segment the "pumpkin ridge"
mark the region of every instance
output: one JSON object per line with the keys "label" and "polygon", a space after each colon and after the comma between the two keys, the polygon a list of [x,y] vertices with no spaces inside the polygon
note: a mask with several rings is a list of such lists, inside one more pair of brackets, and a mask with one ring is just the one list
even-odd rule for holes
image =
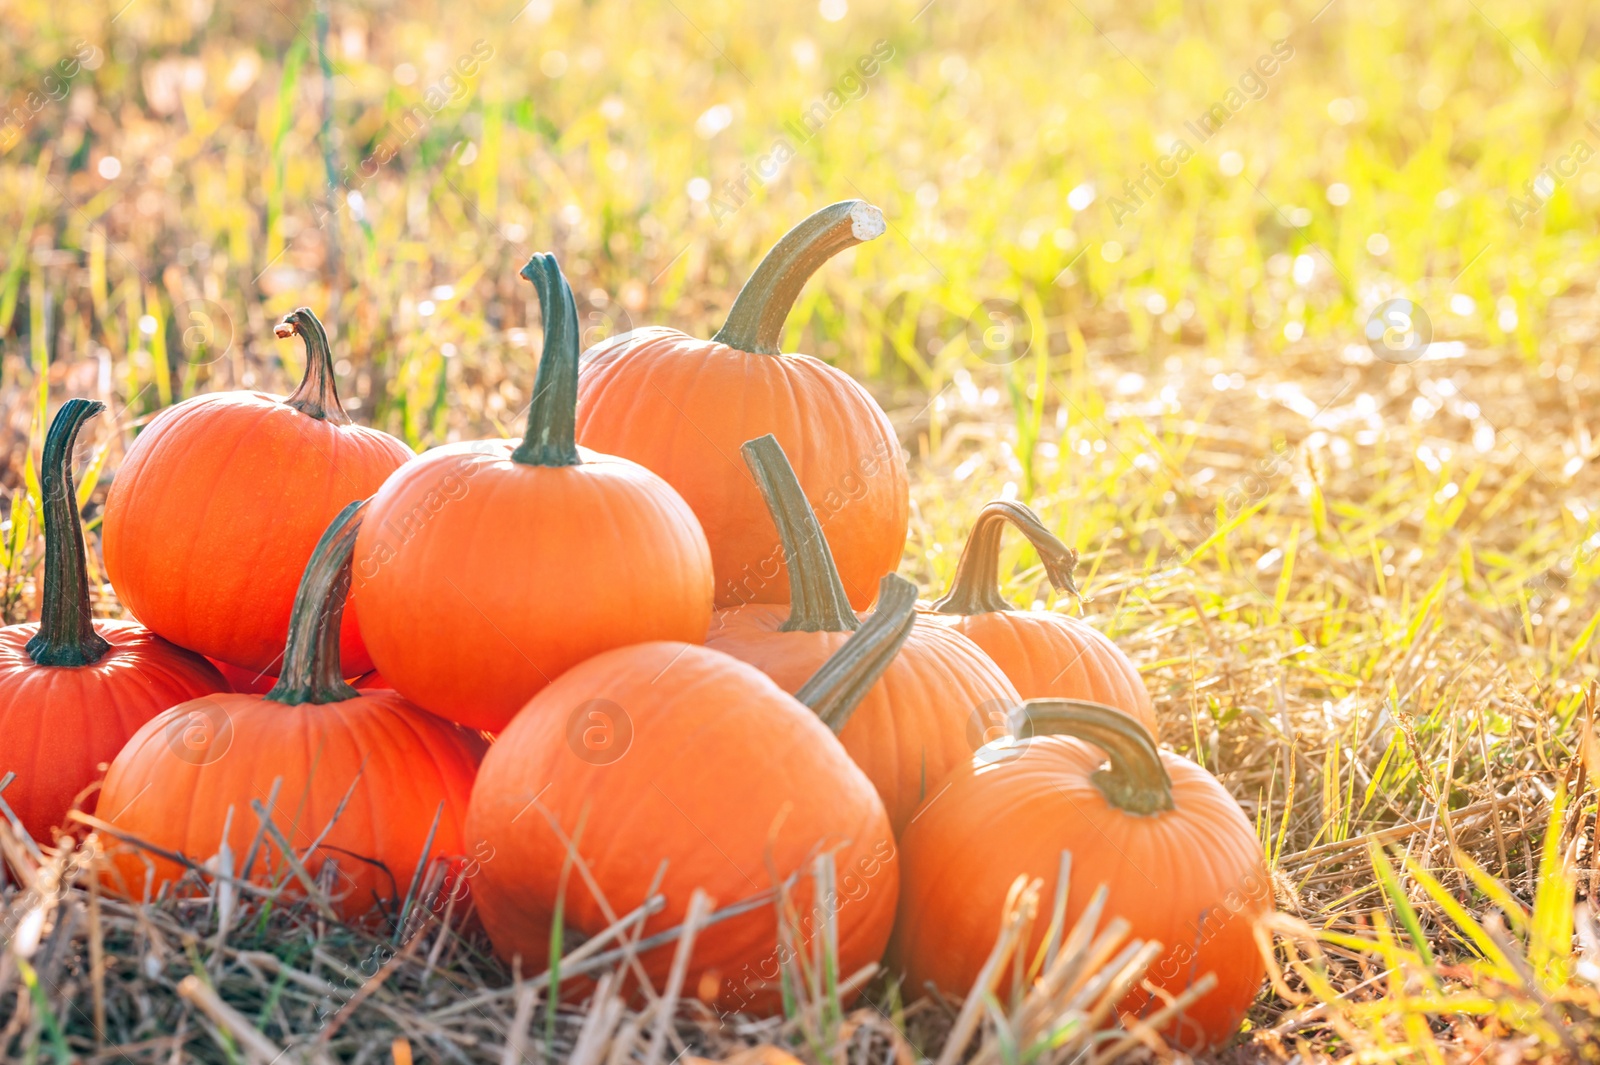
{"label": "pumpkin ridge", "polygon": [[[744,353],[736,353],[735,358],[721,364],[709,361],[687,367],[688,372],[678,380],[682,389],[676,406],[684,421],[707,441],[714,451],[726,461],[739,477],[753,484],[753,480],[743,463],[723,447],[711,433],[702,428],[689,412],[709,407],[713,411],[719,410],[721,396],[712,396],[709,404],[702,401],[701,394],[708,389],[720,390],[721,382],[718,378],[726,375],[729,367],[736,364],[742,369],[748,361]],[[659,386],[659,382],[651,381],[658,393],[673,402]],[[730,478],[728,483],[738,486],[739,480]]]}
{"label": "pumpkin ridge", "polygon": [[[387,871],[397,891],[406,891],[413,870],[391,870],[379,856],[395,843],[387,814],[399,816],[401,812],[383,804],[374,792],[377,782],[383,779],[392,779],[391,774],[397,768],[409,781],[416,782],[415,766],[410,765],[395,767],[388,757],[394,742],[390,731],[382,721],[373,729],[375,716],[367,711],[367,699],[361,698],[353,707],[343,703],[329,704],[328,708],[335,715],[346,744],[360,755],[360,780],[357,789],[362,801],[364,817],[352,823],[370,825],[371,854],[355,853],[355,847],[348,848],[358,857],[375,863],[375,867]],[[381,758],[383,764],[374,766],[374,753]],[[378,906],[382,897],[370,900],[371,906]],[[418,744],[425,751],[427,744]],[[399,715],[383,715],[391,718]]]}
{"label": "pumpkin ridge", "polygon": [[[409,568],[417,571],[448,573],[453,560],[449,558],[450,546],[444,537],[416,537],[396,551],[397,561],[400,551],[422,551]],[[471,597],[472,587],[463,587],[460,581],[453,578],[449,581],[453,593],[471,608],[471,613],[465,615],[469,627],[474,630],[489,630],[509,647],[511,652],[525,658],[526,654],[505,632],[488,620],[481,610],[475,606]],[[482,509],[492,512],[507,486],[507,480],[497,475],[492,468],[474,474],[477,490],[486,493]],[[483,522],[472,522],[461,550],[463,557],[477,557],[483,553],[482,539],[488,534],[488,527]],[[447,685],[452,702],[460,697],[459,688],[453,681]],[[485,474],[489,474],[487,486],[477,479]],[[467,574],[460,574],[462,581],[467,581]],[[441,701],[439,710],[446,709]],[[451,705],[450,712],[458,709]]]}
{"label": "pumpkin ridge", "polygon": [[[213,468],[213,476],[202,507],[189,526],[191,532],[187,555],[201,558],[200,543],[204,530],[211,524],[209,517],[218,500],[221,485],[226,471],[246,445],[259,435],[263,425],[272,414],[271,404],[264,406],[247,429],[239,433],[232,449]],[[210,618],[212,614],[210,601],[205,602],[203,610],[197,610],[193,597],[200,591],[199,582],[185,579],[183,583],[183,609],[180,613],[185,620],[182,644],[190,640],[188,619],[199,617]],[[259,563],[268,541],[268,537],[255,537],[253,543],[255,552],[250,559],[254,563]],[[173,442],[176,434],[164,432],[150,458],[152,462],[161,454],[160,448]],[[205,405],[206,414],[212,414],[221,408],[219,403]],[[131,602],[127,604],[137,617],[138,609]],[[153,517],[145,514],[145,524]]]}

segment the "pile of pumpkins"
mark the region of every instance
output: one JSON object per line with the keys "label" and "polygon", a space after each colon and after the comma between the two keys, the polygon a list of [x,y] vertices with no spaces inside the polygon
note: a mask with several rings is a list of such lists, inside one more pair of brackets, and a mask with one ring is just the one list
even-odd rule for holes
{"label": "pile of pumpkins", "polygon": [[[634,329],[581,354],[575,300],[553,256],[536,254],[521,273],[536,287],[545,336],[524,437],[450,444],[416,456],[397,438],[350,422],[338,399],[327,335],[310,310],[295,310],[276,329],[305,342],[306,376],[293,396],[232,392],[197,396],[159,413],[136,438],[107,496],[101,532],[105,572],[134,621],[93,620],[72,464],[76,434],[103,405],[73,398],[54,417],[40,458],[46,549],[40,622],[0,629],[0,800],[41,841],[69,822],[92,824],[113,847],[104,881],[135,900],[194,888],[194,869],[291,890],[321,886],[347,921],[391,921],[431,862],[453,863],[497,952],[528,967],[551,957],[553,934],[594,936],[656,893],[666,900],[643,926],[646,936],[682,925],[696,888],[724,909],[697,936],[684,986],[723,1009],[778,1011],[779,895],[801,914],[802,937],[829,931],[840,977],[884,959],[913,998],[928,988],[965,995],[992,951],[1008,891],[1019,873],[1042,879],[1045,899],[1069,869],[1068,926],[1105,884],[1105,911],[1166,952],[1121,1008],[1148,1013],[1210,971],[1218,981],[1167,1031],[1192,1048],[1233,1034],[1263,979],[1253,920],[1272,905],[1260,845],[1240,808],[1203,768],[1156,747],[1154,708],[1133,664],[1103,635],[1064,613],[1015,610],[996,585],[1001,531],[1012,525],[1031,541],[1055,587],[1069,591],[1076,557],[1023,505],[998,500],[977,514],[949,594],[929,605],[898,575],[910,513],[904,454],[887,417],[857,381],[815,357],[780,352],[783,322],[807,278],[833,254],[884,232],[879,211],[850,200],[806,218],[767,254],[710,342],[667,328]],[[639,959],[659,986],[675,947],[664,941]],[[820,856],[832,856],[835,890],[815,890]]]}

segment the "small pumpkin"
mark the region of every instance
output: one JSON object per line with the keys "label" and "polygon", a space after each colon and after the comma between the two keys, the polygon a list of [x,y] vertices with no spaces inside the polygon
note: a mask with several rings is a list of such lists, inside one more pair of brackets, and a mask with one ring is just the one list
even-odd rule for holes
{"label": "small pumpkin", "polygon": [[[1001,721],[1021,699],[1002,671],[969,639],[949,627],[918,618],[901,649],[846,721],[828,721],[853,759],[863,768],[883,799],[896,833],[903,827],[934,785],[971,755],[995,717]],[[798,692],[814,672],[851,637],[860,624],[843,589],[827,540],[778,441],[770,435],[745,443],[742,451],[779,531],[791,590],[789,606],[755,604],[718,611],[706,644],[758,667],[787,691]]]}
{"label": "small pumpkin", "polygon": [[578,401],[577,436],[583,445],[635,460],[664,477],[689,503],[705,531],[714,565],[717,606],[788,601],[783,553],[769,526],[757,487],[737,464],[736,451],[745,440],[773,433],[792,460],[804,490],[828,532],[845,589],[856,609],[870,606],[880,576],[896,569],[905,543],[909,512],[908,480],[900,444],[884,412],[851,376],[809,355],[781,353],[783,323],[806,280],[833,254],[884,233],[882,213],[862,200],[828,206],[800,223],[772,248],[740,292],[722,329],[708,342],[660,326],[636,329],[599,344],[585,355]]}
{"label": "small pumpkin", "polygon": [[375,666],[394,688],[426,709],[476,729],[498,731],[538,691],[577,663],[616,646],[662,639],[702,642],[712,611],[711,561],[703,534],[691,510],[664,480],[632,461],[576,446],[573,433],[579,355],[577,314],[571,291],[553,256],[539,253],[521,271],[537,288],[544,319],[544,345],[524,440],[453,444],[431,450],[396,474],[378,493],[358,539],[354,594]]}
{"label": "small pumpkin", "polygon": [[[252,802],[268,803],[274,825],[312,878],[332,859],[338,862],[334,903],[338,916],[354,922],[377,908],[394,916],[421,862],[464,854],[461,826],[482,745],[481,738],[424,712],[390,690],[357,692],[341,677],[339,635],[354,543],[366,501],[349,504],[335,519],[309,559],[293,609],[280,678],[267,695],[223,694],[185,702],[148,722],[130,741],[109,767],[99,807],[115,838],[131,837],[202,863],[229,847],[237,874],[261,828]],[[138,899],[184,874],[183,865],[126,844],[113,851],[109,885]],[[268,833],[247,874],[257,884],[281,883],[292,876],[277,839]]]}
{"label": "small pumpkin", "polygon": [[1152,701],[1135,665],[1111,640],[1082,620],[1053,611],[1017,610],[1000,593],[998,578],[1000,537],[1007,523],[1016,527],[1035,549],[1053,586],[1059,591],[1076,592],[1072,577],[1078,555],[1047,529],[1034,512],[1020,503],[996,500],[984,506],[972,527],[948,593],[932,605],[931,612],[977,644],[1005,672],[1024,699],[1044,698],[1077,699],[1112,706],[1138,719],[1155,736],[1160,732]]}
{"label": "small pumpkin", "polygon": [[[196,396],[159,413],[133,442],[109,492],[103,522],[103,553],[107,572],[127,610],[158,634],[182,646],[256,674],[276,673],[302,569],[330,520],[349,502],[368,497],[413,454],[403,442],[381,431],[353,424],[338,399],[331,352],[324,328],[309,309],[301,307],[288,315],[275,328],[279,338],[300,334],[306,346],[306,371],[300,386],[289,398],[245,390]],[[341,648],[346,667],[356,674],[372,669],[353,613],[347,613]]]}
{"label": "small pumpkin", "polygon": [[[49,843],[51,828],[61,825],[74,800],[100,779],[101,768],[144,723],[174,704],[228,688],[223,678],[201,657],[169,643],[135,622],[93,619],[86,568],[86,548],[78,512],[72,470],[74,444],[82,424],[106,408],[102,403],[72,398],[58,412],[47,432],[40,464],[45,549],[40,621],[0,628],[0,780],[15,773],[3,796],[33,839]],[[93,811],[96,796],[88,794],[82,808]]]}
{"label": "small pumpkin", "polygon": [[[1042,898],[1054,898],[1064,850],[1071,853],[1065,927],[1074,925],[1100,884],[1108,888],[1103,917],[1127,919],[1131,936],[1164,946],[1145,978],[1173,996],[1210,971],[1219,981],[1167,1029],[1165,1038],[1192,1053],[1232,1036],[1259,988],[1266,969],[1252,935],[1255,920],[1272,909],[1273,895],[1260,843],[1237,804],[1213,776],[1188,759],[1157,749],[1147,732],[1120,710],[1079,701],[1033,699],[1017,710],[1014,736],[982,748],[919,813],[902,837],[902,888],[893,955],[910,988],[932,985],[959,998],[969,990],[992,950],[1010,884],[1021,874],[1043,879]],[[1125,1013],[1152,1012],[1163,1004],[1145,990],[1134,990],[1120,1004]],[[1020,958],[1036,957],[1049,922],[1041,919]]]}
{"label": "small pumpkin", "polygon": [[[719,908],[746,905],[748,910],[704,928],[696,939],[684,985],[724,1008],[771,1014],[783,1006],[776,986],[782,955],[772,892],[789,881],[803,941],[827,924],[809,874],[818,855],[832,853],[837,875],[837,972],[841,979],[880,958],[890,930],[898,887],[895,843],[884,806],[864,773],[851,760],[818,715],[844,717],[892,657],[911,625],[916,590],[898,577],[888,577],[879,610],[819,671],[798,701],[749,664],[700,645],[658,641],[609,650],[570,670],[534,697],[490,747],[474,789],[466,832],[495,852],[473,883],[483,922],[499,955],[529,963],[548,957],[554,920],[591,937],[645,900],[657,878],[666,905],[644,925],[643,936],[654,935],[684,922],[694,889],[704,889]],[[673,959],[673,942],[642,953],[644,970],[659,988]],[[563,877],[569,842],[586,863],[586,873]]]}

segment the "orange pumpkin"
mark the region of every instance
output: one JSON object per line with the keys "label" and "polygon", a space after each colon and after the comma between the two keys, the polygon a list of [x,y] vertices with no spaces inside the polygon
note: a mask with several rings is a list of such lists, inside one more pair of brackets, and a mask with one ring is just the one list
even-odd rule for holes
{"label": "orange pumpkin", "polygon": [[[6,800],[32,838],[47,843],[77,799],[101,777],[101,768],[144,723],[171,705],[227,688],[225,681],[203,658],[168,643],[132,621],[93,620],[86,570],[86,547],[79,519],[72,469],[74,443],[82,423],[105,409],[102,403],[73,398],[60,409],[48,430],[41,459],[40,484],[46,537],[40,621],[0,628],[0,786]],[[96,797],[88,794],[82,808],[93,811]]]}
{"label": "orange pumpkin", "polygon": [[579,394],[577,436],[584,445],[635,460],[664,477],[688,502],[705,530],[715,568],[717,606],[788,602],[783,553],[767,522],[759,491],[736,462],[742,442],[770,432],[781,442],[832,543],[844,586],[855,608],[870,606],[879,576],[896,569],[905,541],[909,516],[908,484],[902,452],[889,421],[867,392],[848,375],[809,355],[781,353],[783,324],[806,279],[833,254],[885,231],[880,211],[859,199],[831,205],[797,225],[771,250],[739,294],[724,326],[708,343],[667,328],[638,328],[598,345],[585,355]]}
{"label": "orange pumpkin", "polygon": [[[153,631],[177,644],[257,674],[276,674],[302,569],[328,523],[349,502],[369,496],[413,454],[401,441],[377,430],[353,424],[339,403],[327,335],[310,309],[300,308],[282,319],[277,336],[302,335],[308,364],[301,386],[289,397],[242,391],[196,396],[158,414],[135,440],[110,490],[102,525],[105,568],[124,605]],[[341,649],[346,667],[356,674],[372,669],[353,614],[346,617]]]}
{"label": "orange pumpkin", "polygon": [[[1079,701],[1038,700],[1025,703],[1016,716],[1016,736],[982,748],[921,811],[902,837],[902,892],[893,954],[910,987],[933,986],[960,997],[970,989],[994,945],[1007,892],[1018,874],[1043,879],[1042,898],[1054,898],[1063,850],[1071,853],[1065,928],[1074,925],[1100,884],[1108,888],[1103,918],[1126,918],[1134,937],[1163,944],[1145,979],[1174,996],[1210,971],[1219,981],[1166,1030],[1167,1040],[1193,1053],[1235,1033],[1266,972],[1253,937],[1254,921],[1273,907],[1272,891],[1260,844],[1239,807],[1215,778],[1192,762],[1156,748],[1148,733],[1119,710]],[[1129,993],[1120,1007],[1131,1014],[1152,1012],[1163,1004],[1142,989]],[[1049,921],[1040,920],[1021,958],[1036,958]]]}
{"label": "orange pumpkin", "polygon": [[573,426],[579,355],[576,309],[570,290],[552,255],[535,255],[522,273],[536,285],[544,317],[544,346],[524,441],[482,441],[435,448],[397,473],[378,493],[358,539],[354,598],[362,615],[364,635],[376,666],[398,692],[436,713],[477,729],[497,731],[538,691],[574,665],[612,647],[658,639],[702,642],[712,611],[711,563],[704,537],[689,506],[662,479],[634,462],[575,446]]}
{"label": "orange pumpkin", "polygon": [[[810,874],[816,857],[832,853],[836,871],[837,972],[841,979],[878,960],[889,935],[898,887],[894,838],[881,800],[818,715],[845,715],[893,654],[911,623],[915,592],[908,582],[889,576],[881,610],[819,671],[802,704],[748,664],[699,645],[655,641],[605,652],[567,672],[533,698],[491,746],[474,789],[466,832],[494,850],[472,885],[486,930],[502,958],[522,957],[525,966],[548,957],[555,920],[591,937],[645,901],[658,877],[664,907],[644,924],[643,936],[655,936],[684,922],[694,889],[704,889],[718,907],[745,909],[702,930],[695,942],[684,986],[725,1008],[768,1014],[782,1008],[776,985],[783,956],[772,895],[787,880],[799,922],[797,950],[810,957],[810,938],[828,924]],[[644,970],[659,988],[673,959],[673,942],[642,952]],[[565,877],[569,843],[588,868]]]}
{"label": "orange pumpkin", "polygon": [[1138,719],[1155,736],[1160,732],[1152,701],[1136,667],[1113,642],[1083,620],[1052,611],[1018,611],[1002,597],[998,584],[999,544],[1004,525],[1013,524],[1035,548],[1055,589],[1077,592],[1071,577],[1078,555],[1047,530],[1037,516],[1023,504],[994,500],[983,508],[970,533],[949,592],[932,606],[932,612],[978,645],[1004,671],[1024,699],[1045,698],[1077,699],[1112,706]]}
{"label": "orange pumpkin", "polygon": [[[933,787],[981,744],[991,720],[1002,721],[1021,698],[1003,673],[974,643],[945,625],[918,619],[900,651],[846,721],[826,721],[881,795],[897,833]],[[791,592],[789,606],[755,604],[718,611],[706,643],[759,668],[787,691],[798,692],[823,662],[849,640],[860,624],[842,588],[827,541],[778,441],[770,435],[744,444],[743,453],[766,501],[781,540]]]}
{"label": "orange pumpkin", "polygon": [[[392,691],[357,692],[341,677],[339,634],[355,539],[365,501],[344,508],[312,553],[293,609],[280,679],[267,695],[222,694],[183,703],[148,722],[128,743],[109,768],[99,807],[115,838],[137,839],[200,864],[230,848],[234,872],[260,884],[280,884],[295,876],[281,849],[287,844],[312,878],[320,877],[327,862],[337,861],[333,892],[335,911],[347,921],[366,917],[376,907],[395,917],[421,864],[465,853],[461,826],[482,744],[480,738],[420,710]],[[186,871],[179,862],[126,843],[114,850],[106,881],[135,899],[154,892]],[[246,856],[262,830],[258,802],[279,835],[267,831],[253,860]]]}

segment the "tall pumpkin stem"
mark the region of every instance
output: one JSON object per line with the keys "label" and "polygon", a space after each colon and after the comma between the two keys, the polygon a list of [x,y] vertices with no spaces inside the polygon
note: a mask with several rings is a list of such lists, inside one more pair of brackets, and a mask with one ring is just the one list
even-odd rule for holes
{"label": "tall pumpkin stem", "polygon": [[878,604],[874,612],[846,642],[836,650],[796,693],[796,698],[816,712],[821,720],[837,734],[843,729],[866,693],[889,666],[914,627],[917,590],[912,583],[894,574],[888,574],[880,581]]}
{"label": "tall pumpkin stem", "polygon": [[1171,782],[1153,739],[1135,719],[1115,708],[1080,700],[1035,699],[1023,703],[1012,712],[1011,731],[1017,739],[1056,735],[1076,737],[1101,749],[1108,756],[1109,768],[1097,771],[1091,779],[1112,805],[1133,814],[1148,815],[1174,809]]}
{"label": "tall pumpkin stem", "polygon": [[829,632],[852,632],[861,625],[852,608],[820,525],[779,442],[770,434],[744,443],[740,448],[763,496],[778,531],[787,568],[791,597],[790,615],[778,631]]}
{"label": "tall pumpkin stem", "polygon": [[280,677],[264,698],[287,705],[335,703],[357,697],[360,693],[344,681],[340,656],[340,630],[351,579],[354,544],[369,500],[360,500],[345,506],[324,532],[305,567],[291,613]]}
{"label": "tall pumpkin stem", "polygon": [[780,354],[783,326],[805,282],[829,259],[845,249],[882,235],[887,227],[880,210],[862,200],[848,200],[825,207],[795,226],[770,250],[738,294],[725,324],[712,339],[741,351],[764,354]]}
{"label": "tall pumpkin stem", "polygon": [[561,467],[581,464],[575,440],[575,429],[579,360],[579,326],[573,294],[553,255],[539,252],[521,269],[521,275],[535,285],[543,320],[543,347],[524,439],[510,456],[517,462],[531,466]]}
{"label": "tall pumpkin stem", "polygon": [[1072,574],[1078,560],[1077,553],[1049,531],[1034,512],[1020,503],[997,500],[984,505],[974,524],[962,552],[949,592],[933,605],[934,612],[953,615],[971,615],[1015,609],[1002,595],[999,586],[999,555],[1002,531],[1007,523],[1014,525],[1034,547],[1044,565],[1048,579],[1057,590],[1079,595]]}
{"label": "tall pumpkin stem", "polygon": [[323,325],[308,307],[300,307],[284,316],[273,330],[278,338],[287,338],[297,334],[302,337],[306,352],[306,369],[300,385],[285,402],[308,416],[340,425],[350,424],[351,420],[343,408],[338,395],[330,344]]}
{"label": "tall pumpkin stem", "polygon": [[80,521],[72,470],[75,441],[82,423],[106,409],[103,403],[74,397],[60,409],[48,429],[42,453],[40,470],[45,542],[45,561],[39,632],[25,646],[30,657],[37,665],[74,667],[93,664],[109,650],[110,644],[97,633],[93,625],[86,568],[86,548]]}

